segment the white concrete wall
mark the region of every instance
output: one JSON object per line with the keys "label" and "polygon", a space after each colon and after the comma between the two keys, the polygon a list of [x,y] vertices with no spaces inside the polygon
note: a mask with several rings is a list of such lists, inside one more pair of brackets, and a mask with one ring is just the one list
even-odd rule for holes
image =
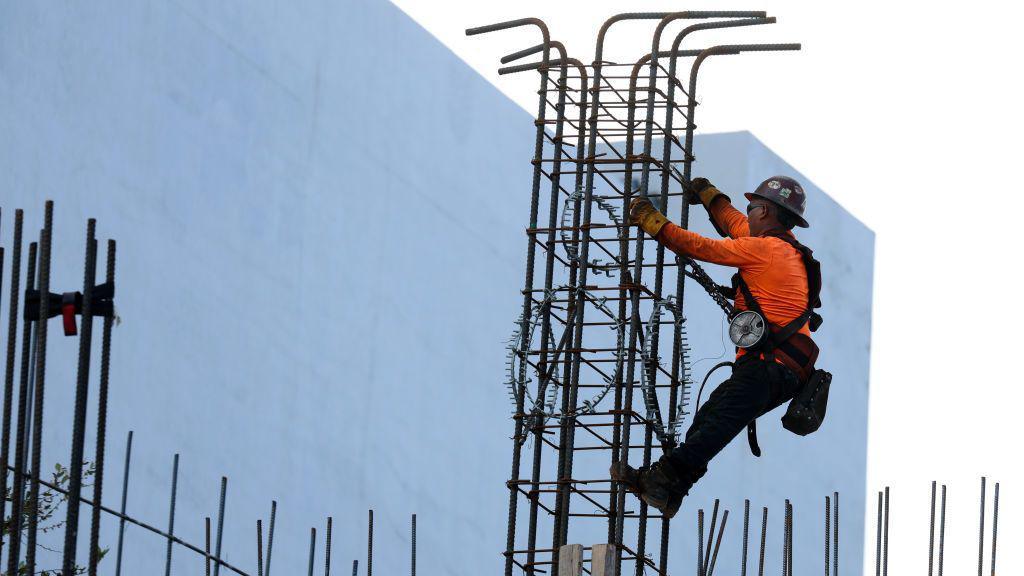
{"label": "white concrete wall", "polygon": [[[176,534],[200,544],[206,515],[215,517],[219,477],[229,476],[224,558],[255,573],[255,519],[268,517],[270,499],[279,500],[274,566],[278,575],[305,570],[309,528],[334,515],[334,570],[346,570],[365,553],[365,509],[376,509],[376,570],[393,575],[407,571],[408,515],[419,513],[419,562],[421,574],[497,573],[504,545],[511,424],[503,383],[504,342],[519,310],[533,134],[531,119],[386,1],[214,3],[181,0],[128,3],[0,4],[0,112],[3,237],[9,246],[11,208],[25,207],[29,231],[39,227],[43,199],[56,199],[54,292],[80,286],[85,218],[98,217],[100,237],[119,239],[117,308],[124,321],[115,331],[105,503],[117,502],[125,434],[136,431],[129,513],[161,526],[166,520],[172,454],[182,454]],[[702,484],[717,494],[746,494],[777,507],[784,494],[809,494],[807,505],[797,498],[798,536],[819,496],[838,488],[844,493],[844,573],[859,569],[859,517],[863,496],[872,234],[810,185],[813,228],[803,236],[822,255],[827,275],[822,363],[837,372],[828,428],[805,441],[763,424],[764,459],[753,461],[739,442],[727,449]],[[738,190],[785,165],[746,134],[702,137],[697,147],[704,172],[728,190]],[[49,352],[45,460],[66,462],[76,341],[53,335]],[[153,573],[162,563],[164,542],[129,527],[125,574]],[[201,558],[177,548],[175,574],[201,574]],[[102,545],[114,545],[117,526],[106,518]],[[717,339],[700,335],[694,348],[719,346]],[[695,305],[690,329],[703,321]],[[112,555],[101,571],[112,574]]]}

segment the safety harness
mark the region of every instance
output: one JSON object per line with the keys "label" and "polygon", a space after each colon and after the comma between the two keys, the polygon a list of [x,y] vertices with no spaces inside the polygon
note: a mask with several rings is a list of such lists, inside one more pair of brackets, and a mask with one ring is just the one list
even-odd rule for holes
{"label": "safety harness", "polygon": [[[738,292],[743,295],[748,310],[736,311],[734,307],[730,316],[730,337],[737,346],[746,350],[748,354],[759,354],[768,362],[778,361],[796,374],[801,386],[782,419],[784,428],[799,435],[806,435],[818,429],[825,416],[831,374],[813,367],[820,351],[813,340],[799,330],[807,323],[812,333],[820,327],[823,318],[814,310],[820,307],[821,276],[820,263],[814,257],[811,249],[801,244],[788,233],[783,232],[770,235],[786,242],[799,252],[807,272],[808,286],[808,305],[803,313],[782,327],[770,326],[760,305],[740,273],[733,275],[731,288],[707,284],[709,279],[697,263],[690,259],[686,262],[693,270],[692,276],[717,302],[722,296],[734,300]],[[762,455],[756,438],[756,419],[747,426],[748,443],[754,456]],[[705,378],[697,397],[698,404],[705,383],[715,369],[733,363],[723,362],[713,368]]]}

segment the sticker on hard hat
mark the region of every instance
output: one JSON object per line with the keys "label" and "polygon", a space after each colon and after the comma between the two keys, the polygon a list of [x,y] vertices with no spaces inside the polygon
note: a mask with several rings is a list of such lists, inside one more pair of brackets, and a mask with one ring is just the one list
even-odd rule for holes
{"label": "sticker on hard hat", "polygon": [[789,198],[789,197],[793,191],[788,188],[783,188],[779,193],[781,197],[785,198]]}
{"label": "sticker on hard hat", "polygon": [[780,188],[781,186],[779,182],[772,180],[767,185],[770,189],[776,190]]}

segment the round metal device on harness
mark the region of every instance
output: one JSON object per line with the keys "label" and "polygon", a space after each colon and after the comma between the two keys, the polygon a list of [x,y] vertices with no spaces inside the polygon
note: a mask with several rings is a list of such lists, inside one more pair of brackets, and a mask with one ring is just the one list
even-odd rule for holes
{"label": "round metal device on harness", "polygon": [[755,347],[764,341],[766,333],[766,323],[763,317],[758,313],[752,310],[745,310],[740,312],[731,318],[729,328],[729,335],[731,340],[737,347],[745,349]]}

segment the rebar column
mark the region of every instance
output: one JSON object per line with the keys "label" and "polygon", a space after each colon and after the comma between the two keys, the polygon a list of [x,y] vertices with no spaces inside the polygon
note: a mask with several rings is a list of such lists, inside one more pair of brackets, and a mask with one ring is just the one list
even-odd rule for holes
{"label": "rebar column", "polygon": [[[110,367],[112,328],[115,319],[113,312],[108,316],[104,317],[102,334],[100,375],[94,463],[95,469],[93,488],[93,499],[96,504],[92,507],[89,557],[89,576],[96,576],[100,553],[99,538],[102,499],[105,470],[105,446]],[[116,242],[112,239],[107,242],[106,282],[111,288],[111,298],[113,298],[116,264]]]}
{"label": "rebar column", "polygon": [[125,523],[129,476],[133,435],[133,431],[129,431],[126,446],[121,498],[116,561],[115,575],[120,576],[121,572],[123,545],[124,537]]}
{"label": "rebar column", "polygon": [[[97,249],[95,235],[96,220],[91,218],[87,222],[85,273],[82,295],[81,318],[81,330],[79,338],[78,368],[72,430],[72,444],[69,474],[69,497],[67,503],[64,537],[63,566],[63,574],[74,574],[76,567],[76,561],[82,479],[90,364],[91,360],[92,325],[92,301],[95,284],[96,258]],[[47,294],[41,291],[40,298],[46,298]]]}
{"label": "rebar column", "polygon": [[30,574],[36,573],[36,554],[38,531],[39,491],[40,485],[45,387],[47,340],[47,321],[49,317],[49,295],[53,208],[53,201],[47,201],[45,205],[44,227],[41,233],[39,255],[39,287],[40,301],[38,314],[35,359],[35,383],[33,413],[32,420],[35,432],[32,436],[31,475],[30,481],[28,531],[26,546],[26,571]]}
{"label": "rebar column", "polygon": [[982,576],[983,572],[984,533],[985,521],[985,500],[986,478],[982,476],[981,481],[980,507],[979,536],[978,567],[978,576]]}
{"label": "rebar column", "polygon": [[998,521],[999,497],[999,483],[997,482],[994,487],[993,504],[993,518],[991,564],[991,576],[995,576],[997,543]]}
{"label": "rebar column", "polygon": [[170,576],[172,559],[174,525],[176,501],[177,485],[179,461],[179,454],[174,454],[171,487],[168,527],[168,534],[166,550],[165,576]]}
{"label": "rebar column", "polygon": [[[509,507],[505,567],[505,576],[512,576],[514,559],[516,522],[517,518],[518,490],[522,446],[521,441],[524,431],[524,421],[527,417],[524,413],[525,381],[519,384],[519,392],[516,396],[516,407],[512,472],[509,484]],[[537,225],[544,138],[544,121],[547,107],[546,96],[548,78],[547,71],[543,70],[541,74],[541,82],[534,151],[534,167],[531,191],[531,202],[529,228],[534,230]],[[528,235],[526,270],[523,294],[522,317],[520,329],[524,337],[521,341],[525,347],[531,314],[535,250],[534,239]],[[543,45],[542,60],[546,63],[549,59],[549,47],[550,38],[546,25],[537,18],[525,18],[466,30],[467,36],[531,25],[538,27],[542,35]],[[525,360],[528,350],[521,347],[520,353]],[[367,565],[368,576],[372,576],[369,572],[371,566]]]}
{"label": "rebar column", "polygon": [[[30,383],[29,374],[35,335],[34,321],[26,314],[23,323],[21,358],[19,378],[18,408],[16,425],[15,454],[12,493],[11,525],[9,530],[10,538],[7,569],[7,574],[17,574],[19,569],[21,537],[23,527],[24,503],[26,476],[26,457],[28,438],[28,400]],[[26,292],[32,291],[35,287],[37,256],[37,244],[33,242],[29,244],[26,283]],[[17,309],[11,312],[17,314]]]}
{"label": "rebar column", "polygon": [[933,576],[934,556],[935,517],[936,515],[936,481],[932,481],[931,485],[929,538],[928,576]]}
{"label": "rebar column", "polygon": [[[23,213],[19,208],[15,213],[14,241],[12,255],[11,288],[9,310],[3,404],[2,427],[0,434],[0,461],[3,468],[0,477],[0,510],[0,518],[6,518],[6,507],[8,488],[8,467],[10,463],[10,456],[12,405],[14,398],[14,372],[16,357],[17,324],[19,307],[20,272]],[[0,530],[0,554],[2,554],[5,533]],[[0,280],[2,277],[2,253],[0,253]]]}

